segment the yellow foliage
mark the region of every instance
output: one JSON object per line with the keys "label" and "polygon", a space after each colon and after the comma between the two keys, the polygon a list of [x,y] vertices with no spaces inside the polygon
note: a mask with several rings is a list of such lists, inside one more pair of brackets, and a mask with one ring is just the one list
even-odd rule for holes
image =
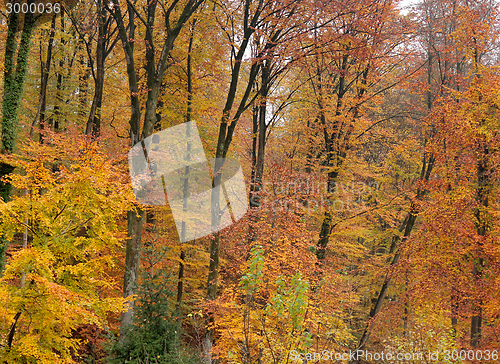
{"label": "yellow foliage", "polygon": [[[20,172],[9,177],[13,186],[23,192],[7,203],[0,203],[0,233],[14,245],[20,233],[29,234],[28,246],[13,253],[4,274],[0,279],[0,334],[3,340],[0,355],[8,363],[72,363],[81,342],[72,337],[72,331],[85,324],[93,324],[106,329],[108,312],[121,312],[124,300],[116,293],[110,296],[108,291],[116,288],[111,275],[118,265],[116,254],[122,247],[124,235],[118,223],[123,213],[130,208],[132,199],[123,172],[94,144],[84,140],[70,141],[70,136],[58,136],[54,145],[27,144],[23,151],[24,155],[14,158]],[[14,333],[9,344],[9,333]]]}

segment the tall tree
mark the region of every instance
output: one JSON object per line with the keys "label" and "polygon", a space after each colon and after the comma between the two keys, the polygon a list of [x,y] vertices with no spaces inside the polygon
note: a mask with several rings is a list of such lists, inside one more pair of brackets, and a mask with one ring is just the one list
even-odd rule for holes
{"label": "tall tree", "polygon": [[[94,81],[94,92],[89,114],[85,128],[85,134],[93,136],[94,138],[100,136],[101,124],[101,111],[103,100],[103,93],[105,77],[105,64],[106,60],[120,38],[116,36],[117,28],[113,28],[113,17],[109,14],[106,5],[108,0],[97,0],[91,4],[90,16],[84,17],[79,17],[71,12],[69,12],[73,25],[79,35],[81,40],[84,44],[88,59],[88,64],[90,73]],[[95,54],[93,54],[93,44],[95,40]]]}
{"label": "tall tree", "polygon": [[[165,72],[171,63],[170,54],[174,46],[175,41],[186,23],[192,15],[205,0],[189,0],[185,1],[175,0],[169,2],[149,1],[145,6],[146,14],[142,14],[133,2],[127,1],[128,22],[122,11],[120,0],[114,0],[106,5],[116,22],[119,35],[125,55],[132,113],[130,120],[130,140],[134,145],[152,134],[157,119],[156,111],[160,89]],[[137,284],[144,214],[144,210],[138,205],[137,209],[127,212],[128,229],[123,296],[129,299],[135,292]],[[147,99],[144,106],[145,112],[144,117],[141,123],[141,107],[139,87],[139,71],[134,51],[136,38],[136,18],[138,18],[144,27],[146,50],[146,61],[145,65],[146,75]],[[126,337],[127,326],[132,323],[133,315],[133,301],[130,300],[127,311],[122,314],[121,325],[121,337],[123,341]],[[157,11],[160,6],[164,10],[164,28],[156,35],[157,24],[156,26]],[[158,57],[156,48],[162,48]]]}
{"label": "tall tree", "polygon": [[[29,54],[32,36],[35,25],[35,14],[27,12],[22,23],[22,29],[21,38],[19,42],[17,36],[21,26],[20,19],[22,14],[12,11],[9,16],[8,21],[8,30],[5,49],[5,61],[3,98],[2,111],[2,127],[1,150],[2,154],[9,154],[14,151],[18,125],[18,112],[22,98],[24,83],[26,77]],[[15,168],[4,161],[0,165],[0,197],[5,201],[9,200],[11,188],[9,183],[3,181],[3,177],[11,173]],[[32,0],[29,0],[28,4],[36,3]]]}
{"label": "tall tree", "polygon": [[[236,127],[241,116],[260,95],[259,117],[265,126],[266,109],[265,103],[273,77],[277,76],[280,72],[271,75],[271,61],[278,46],[290,37],[292,32],[297,28],[296,17],[302,10],[305,2],[301,0],[280,1],[250,0],[242,0],[227,4],[221,4],[217,20],[224,34],[229,39],[231,56],[230,82],[220,122],[214,164],[211,212],[213,228],[215,232],[220,223],[221,210],[220,201],[220,186],[224,161],[228,153]],[[218,231],[210,241],[210,258],[206,298],[209,302],[215,300],[217,294],[220,254],[220,234]],[[203,355],[206,363],[212,363],[211,351],[214,340],[213,315],[209,315],[208,324],[203,343]],[[244,77],[244,57],[252,42],[256,46],[248,71],[248,76]],[[258,92],[252,92],[260,71],[263,78],[264,83]],[[264,140],[260,145],[259,178],[263,169]],[[263,125],[260,132],[262,141],[266,131]],[[257,182],[253,181],[254,189]],[[268,67],[263,71],[263,66]],[[238,85],[243,82],[243,86]]]}
{"label": "tall tree", "polygon": [[[54,14],[52,20],[50,29],[49,42],[48,41],[46,60],[41,62],[40,67],[41,72],[40,79],[40,89],[39,104],[36,117],[32,124],[30,131],[30,137],[33,138],[34,126],[37,122],[40,123],[41,129],[44,127],[46,114],[47,104],[47,89],[50,71],[52,60],[52,54],[56,28],[56,22],[57,14]],[[40,143],[43,143],[43,134],[40,134]],[[42,40],[40,40],[40,49],[42,49]]]}
{"label": "tall tree", "polygon": [[[470,243],[475,251],[473,259],[473,280],[477,285],[480,280],[484,262],[481,245],[488,230],[482,222],[488,214],[488,199],[486,191],[491,190],[491,173],[485,171],[490,168],[489,153],[491,142],[484,144],[484,140],[475,133],[470,134],[476,149],[474,153],[467,150],[471,147],[469,142],[465,143],[457,150],[455,143],[461,138],[454,132],[450,133],[450,129],[463,124],[460,120],[462,112],[454,108],[461,108],[460,104],[468,99],[467,93],[470,87],[471,73],[479,76],[474,69],[479,70],[476,55],[485,54],[490,37],[486,34],[497,12],[485,2],[475,8],[469,8],[456,1],[447,2],[423,1],[417,8],[420,19],[418,32],[423,51],[422,57],[425,61],[426,72],[422,74],[417,93],[422,92],[417,102],[421,103],[419,114],[425,121],[425,132],[422,139],[424,150],[420,178],[414,199],[411,203],[410,210],[402,225],[402,237],[396,237],[391,248],[395,253],[391,261],[391,270],[386,276],[370,313],[368,322],[358,345],[360,349],[364,348],[368,339],[370,330],[376,317],[380,312],[395,270],[400,273],[404,269],[411,272],[414,268],[408,265],[398,270],[397,265],[402,253],[407,259],[419,261],[417,270],[421,268],[421,258],[413,257],[414,253],[409,247],[409,240],[421,241],[420,237],[409,237],[420,212],[426,208],[425,196],[432,194],[434,199],[441,200],[432,189],[431,172],[435,175],[434,179],[443,178],[449,180],[439,192],[448,205],[460,195],[457,191],[464,187],[462,181],[469,179],[461,170],[467,170],[470,174],[470,168],[463,166],[464,156],[474,154],[477,159],[477,180],[476,201],[478,205],[474,212],[478,241]],[[446,291],[450,296],[451,326],[456,339],[459,313],[466,287],[459,284],[463,279],[463,275],[447,283]],[[480,297],[472,303],[470,346],[477,346],[481,335],[482,305]],[[449,253],[455,256],[463,238],[463,232],[456,231],[450,236],[447,228],[442,230],[440,239],[452,239],[454,246]],[[432,223],[425,221],[419,235],[426,234],[427,244],[434,239],[428,229],[435,229]],[[441,258],[453,261],[455,267],[463,266],[463,255]],[[407,323],[408,301],[405,305],[404,333],[407,333]],[[444,242],[439,254],[445,255],[446,245]],[[450,206],[442,206],[439,215],[443,213]],[[482,46],[478,48],[479,37]]]}
{"label": "tall tree", "polygon": [[[360,120],[370,107],[372,100],[398,83],[397,79],[384,80],[384,75],[390,74],[396,65],[401,64],[404,58],[400,54],[399,46],[404,39],[403,33],[395,37],[394,28],[401,28],[393,2],[376,1],[331,2],[325,5],[325,10],[338,15],[331,22],[319,27],[323,19],[321,14],[311,18],[317,28],[306,42],[313,43],[319,48],[304,60],[303,66],[313,97],[314,107],[311,111],[315,117],[309,122],[311,134],[317,136],[308,154],[316,156],[316,162],[321,165],[327,177],[327,192],[332,193],[335,189],[341,169],[353,143],[353,132],[358,126]],[[316,247],[317,256],[320,261],[324,259],[330,236],[332,232],[334,212],[328,207],[324,214]]]}
{"label": "tall tree", "polygon": [[[17,36],[21,26],[20,20],[21,14],[14,12],[10,12],[8,19],[8,24],[7,37],[5,47],[5,58],[4,83],[2,103],[2,122],[0,154],[9,154],[14,153],[18,126],[18,111],[21,103],[26,75],[32,35],[36,20],[35,14],[29,13],[25,14],[22,26],[21,38],[19,42]],[[11,184],[3,178],[13,172],[15,167],[3,160],[0,164],[0,198],[7,203],[10,200]],[[4,255],[7,248],[7,243],[2,236],[0,250],[0,268],[3,268]],[[32,0],[29,0],[28,4],[36,3]]]}

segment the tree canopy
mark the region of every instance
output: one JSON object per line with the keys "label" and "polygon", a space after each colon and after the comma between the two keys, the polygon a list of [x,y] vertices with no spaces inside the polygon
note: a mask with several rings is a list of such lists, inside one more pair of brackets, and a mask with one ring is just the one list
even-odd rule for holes
{"label": "tree canopy", "polygon": [[[0,6],[1,149],[0,155],[0,363],[130,363],[279,364],[332,362],[355,363],[498,362],[500,346],[500,141],[499,4],[493,0],[419,0],[411,5],[393,0],[175,0],[5,1]],[[186,125],[185,167],[168,177],[153,160],[162,130]],[[184,214],[211,213],[209,235],[187,241],[188,222],[174,213],[173,183]],[[154,180],[164,202],[156,205],[136,191]],[[240,166],[246,190],[234,199],[236,177],[224,175],[233,165],[238,176]],[[138,174],[149,181],[135,180],[131,150],[138,150],[145,169]],[[196,164],[198,142],[209,162]],[[224,213],[229,213],[233,223],[219,230]],[[202,166],[209,181],[204,191],[199,182]],[[245,216],[235,218],[236,206],[249,206]]]}

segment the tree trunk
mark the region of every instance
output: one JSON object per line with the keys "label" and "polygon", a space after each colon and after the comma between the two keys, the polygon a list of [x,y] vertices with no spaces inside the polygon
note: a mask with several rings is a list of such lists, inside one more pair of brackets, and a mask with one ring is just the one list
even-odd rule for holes
{"label": "tree trunk", "polygon": [[[481,338],[482,330],[482,302],[480,298],[476,298],[472,303],[471,331],[470,338],[470,343],[473,348],[478,348]],[[475,281],[479,281],[482,276],[482,270],[484,262],[483,258],[479,258],[474,261],[473,272],[473,276]]]}
{"label": "tree trunk", "polygon": [[[234,61],[234,65],[231,74],[231,80],[225,106],[222,113],[221,123],[219,127],[219,132],[216,151],[216,158],[213,175],[214,176],[211,197],[211,201],[212,227],[218,227],[220,218],[220,208],[219,204],[220,194],[220,184],[222,175],[219,172],[222,167],[222,160],[226,157],[236,125],[241,115],[248,105],[246,105],[260,67],[258,63],[254,63],[251,68],[246,89],[237,110],[230,123],[230,113],[236,98],[237,85],[238,85],[243,57],[254,29],[258,16],[254,16],[252,23],[248,23],[250,7],[250,3],[248,0],[245,5],[245,24],[244,35]],[[210,252],[209,271],[207,279],[207,291],[206,300],[213,301],[216,297],[219,267],[219,255],[220,233],[216,232],[210,243]],[[212,364],[211,350],[213,346],[214,334],[213,327],[214,319],[212,313],[207,316],[207,327],[202,344],[204,364]]]}
{"label": "tree trunk", "polygon": [[[369,338],[371,328],[376,317],[381,309],[389,287],[391,282],[390,271],[389,271],[380,290],[378,297],[371,310],[369,316],[369,320],[359,341],[357,350],[364,350],[366,344]],[[396,250],[396,252],[390,264],[390,268],[393,268],[398,262],[400,257],[400,253],[398,250],[399,241],[403,241],[409,238],[415,223],[418,216],[418,208],[416,204],[412,203],[409,213],[405,219],[401,230],[405,230],[401,239],[397,235],[393,240],[391,247],[391,252]],[[424,156],[421,173],[421,179],[427,181],[429,180],[431,172],[435,163],[435,159],[432,155],[428,157]],[[423,198],[427,191],[419,188],[417,191],[416,199],[419,200]],[[356,360],[350,363],[359,363]]]}
{"label": "tree trunk", "polygon": [[[192,100],[193,96],[192,77],[192,52],[194,37],[194,28],[197,20],[193,20],[191,27],[191,34],[188,45],[187,66],[187,97],[186,122],[189,123],[192,119]],[[184,272],[185,268],[184,264],[185,254],[184,247],[181,247],[178,277],[176,305],[177,327],[177,344],[179,343],[182,320],[181,311],[183,296]],[[183,187],[183,210],[186,214],[188,210],[188,196],[189,184],[188,178],[190,167],[186,165],[185,170],[185,176]],[[186,132],[186,136],[188,141],[186,157],[189,161],[190,157],[191,144],[189,140],[191,136],[191,131],[188,125]],[[181,244],[186,240],[186,231],[187,227],[185,221],[182,221],[181,234]]]}
{"label": "tree trunk", "polygon": [[[113,0],[113,15],[118,27],[120,37],[124,51],[127,65],[127,73],[129,86],[131,107],[130,130],[130,135],[132,146],[139,142],[140,122],[140,117],[141,113],[139,104],[137,75],[135,71],[134,44],[131,40],[135,39],[135,32],[134,13],[132,8],[129,3],[129,18],[128,35],[126,29],[118,0]],[[144,211],[139,209],[137,212],[131,211],[127,212],[128,232],[128,236],[126,247],[125,269],[123,291],[123,297],[128,298],[135,294],[138,281],[138,276],[140,260],[140,252],[142,236],[142,230],[144,215]],[[120,335],[120,342],[126,341],[127,326],[131,324],[133,320],[134,310],[134,303],[129,299],[127,311],[121,314]]]}
{"label": "tree trunk", "polygon": [[[207,291],[207,300],[213,301],[216,297],[219,266],[219,255],[220,233],[217,232],[214,238],[211,239],[210,250],[210,258]],[[208,314],[207,327],[202,345],[204,363],[211,364],[212,362],[211,350],[213,346],[214,334],[214,327],[213,329],[214,319],[213,314]]]}
{"label": "tree trunk", "polygon": [[[128,228],[128,237],[126,245],[126,250],[125,273],[123,291],[123,297],[127,298],[135,294],[137,289],[139,269],[143,225],[144,215],[144,210],[138,208],[137,212],[133,211],[129,211],[127,214]],[[120,333],[121,340],[126,337],[127,330],[133,321],[134,309],[134,302],[130,300],[128,303],[128,307],[127,311],[123,312],[121,316]]]}
{"label": "tree trunk", "polygon": [[[148,93],[143,127],[141,132],[139,92],[138,91],[138,76],[136,72],[134,53],[135,29],[134,21],[137,10],[132,2],[127,2],[129,18],[128,28],[124,23],[124,19],[120,6],[119,0],[113,0],[112,15],[117,24],[119,36],[124,50],[126,60],[131,102],[130,137],[133,146],[153,133],[157,120],[156,110],[158,103],[158,98],[164,74],[169,65],[169,55],[173,48],[176,39],[185,23],[203,2],[205,0],[188,0],[173,27],[171,26],[170,11],[167,12],[165,21],[167,33],[158,62],[155,61],[154,38],[153,33],[155,26],[155,18],[158,2],[150,1],[147,6],[147,18],[145,22],[146,29],[145,33],[146,51],[146,70]],[[129,235],[126,251],[126,261],[123,297],[129,297],[135,293],[138,281],[138,271],[140,264],[140,254],[144,213],[139,207],[137,216],[133,210],[128,213]],[[121,341],[126,340],[126,325],[132,322],[134,302],[130,301],[127,312],[122,314]]]}
{"label": "tree trunk", "polygon": [[108,51],[105,49],[105,45],[107,37],[107,28],[106,23],[107,19],[106,14],[106,10],[102,3],[102,0],[98,0],[97,3],[98,29],[98,35],[96,47],[96,55],[95,62],[96,66],[95,79],[95,86],[94,95],[85,131],[86,135],[91,135],[95,138],[100,135],[101,123],[101,111],[103,96],[103,92],[105,73],[105,62]]}
{"label": "tree trunk", "polygon": [[52,19],[49,41],[47,49],[46,61],[41,63],[41,70],[39,102],[39,107],[34,121],[30,130],[30,138],[32,138],[33,140],[34,128],[37,122],[40,124],[40,132],[39,141],[42,145],[44,139],[43,130],[45,126],[46,100],[48,82],[52,58],[52,52],[55,35],[55,29],[57,14],[54,15]]}
{"label": "tree trunk", "polygon": [[[77,108],[78,122],[84,121],[87,110],[89,80],[91,73],[90,61],[86,61],[83,54],[80,54],[80,58],[79,61],[80,65],[78,81],[78,110]],[[83,50],[84,46],[83,47],[84,40],[82,37],[80,40],[80,49]]]}
{"label": "tree trunk", "polygon": [[267,99],[269,91],[270,81],[270,60],[265,60],[261,68],[261,83],[259,93],[259,99],[258,97],[259,104],[257,108],[258,112],[257,119],[257,132],[258,134],[254,140],[258,146],[256,156],[254,160],[255,165],[252,166],[252,170],[255,171],[250,188],[250,208],[257,208],[261,206],[261,198],[260,193],[262,188],[264,165],[267,128],[266,120],[267,112]]}
{"label": "tree trunk", "polygon": [[255,182],[256,177],[257,153],[257,148],[258,144],[257,142],[258,138],[259,124],[259,106],[255,104],[252,108],[252,139],[251,162],[251,176],[250,180],[251,182],[249,198],[249,205],[251,209],[260,207],[257,203],[257,197],[254,197],[254,192],[255,188],[253,185]]}
{"label": "tree trunk", "polygon": [[[54,110],[53,117],[49,121],[50,126],[52,127],[55,132],[59,132],[61,121],[61,108],[60,106],[63,102],[62,98],[63,82],[64,77],[63,73],[65,62],[64,58],[61,58],[59,62],[58,69],[56,72],[56,101],[54,106]],[[61,30],[64,34],[65,28],[64,16],[61,16]],[[61,46],[65,47],[66,41],[62,35],[60,41]],[[73,56],[71,60],[68,65],[68,68],[71,69],[74,58],[76,53],[73,53]]]}
{"label": "tree trunk", "polygon": [[[24,83],[26,76],[32,33],[35,26],[35,20],[33,14],[28,12],[25,16],[21,38],[18,49],[17,38],[17,34],[19,26],[19,15],[11,11],[8,21],[7,37],[5,46],[4,73],[4,85],[3,94],[1,140],[0,153],[5,154],[9,154],[13,152],[15,147],[15,140],[17,136],[18,118],[18,111],[22,98]],[[0,198],[5,202],[9,202],[12,187],[10,183],[3,181],[3,177],[13,172],[15,167],[7,163],[2,162],[0,165]],[[0,270],[3,270],[5,253],[8,243],[2,233],[0,236]],[[34,0],[29,0],[28,5],[34,3]],[[16,63],[14,63],[16,51],[17,51]]]}
{"label": "tree trunk", "polygon": [[[232,52],[234,56],[232,60],[231,79],[225,105],[222,114],[216,150],[216,161],[214,169],[214,179],[211,199],[212,203],[212,227],[214,223],[218,224],[220,208],[219,204],[221,175],[218,171],[222,166],[222,159],[225,158],[229,149],[237,123],[242,114],[253,102],[248,102],[252,89],[263,62],[253,61],[247,80],[244,93],[233,116],[231,116],[231,111],[235,102],[241,70],[242,61],[250,40],[258,26],[262,26],[263,19],[259,19],[268,5],[264,0],[254,4],[249,0],[245,0],[243,8],[242,35],[239,47],[232,45]],[[266,110],[266,100],[270,81],[270,66],[273,50],[279,42],[281,35],[287,32],[282,30],[270,27],[273,29],[255,58],[255,60],[264,59],[264,63],[268,62],[268,70],[263,72],[266,87],[260,90],[265,95],[259,107],[259,124],[263,127],[259,128],[259,149],[257,153],[257,161],[255,167],[255,177],[256,183],[252,183],[254,190],[262,178],[265,147],[266,126],[265,122]],[[210,258],[206,300],[214,300],[216,296],[219,265],[219,253],[220,235],[217,231],[210,244]],[[213,327],[213,315],[209,314],[207,319],[208,325],[203,342],[203,351],[204,363],[212,363],[210,351],[213,345],[214,336]],[[293,3],[281,14],[286,17],[291,17],[296,12]],[[253,202],[254,207],[261,202],[257,200]],[[255,199],[255,193],[250,198]]]}
{"label": "tree trunk", "polygon": [[[490,182],[489,151],[485,136],[480,136],[481,140],[479,141],[478,152],[477,172],[478,178],[478,188],[476,192],[476,199],[479,206],[475,211],[475,220],[476,229],[479,239],[477,246],[476,256],[474,260],[473,272],[473,278],[478,286],[480,287],[479,281],[482,279],[482,271],[484,266],[483,249],[483,238],[487,235],[489,230],[487,209],[489,205],[488,187]],[[473,300],[472,305],[471,332],[470,338],[471,346],[475,348],[479,346],[482,328],[482,301],[480,297]],[[481,289],[477,289],[479,296]]]}
{"label": "tree trunk", "polygon": [[[341,131],[340,126],[336,120],[331,135],[329,135],[326,123],[326,119],[324,109],[322,77],[319,65],[316,72],[318,95],[318,106],[320,110],[320,124],[323,129],[324,139],[324,146],[327,158],[327,166],[330,170],[327,174],[327,181],[328,193],[335,190],[335,186],[340,168],[344,160],[346,151],[342,151],[339,144]],[[323,261],[326,254],[326,249],[328,244],[332,221],[332,215],[331,210],[327,209],[324,216],[321,227],[318,241],[316,245],[316,256],[319,261]],[[346,92],[346,86],[345,71],[347,68],[349,55],[347,54],[342,57],[341,64],[341,68],[343,72],[339,78],[338,84],[336,110],[335,114],[337,117],[341,114],[341,110],[343,103],[343,98]],[[336,153],[339,153],[339,157],[337,157]]]}
{"label": "tree trunk", "polygon": [[458,333],[457,329],[459,312],[459,299],[460,295],[456,287],[452,285],[451,292],[451,298],[450,296],[451,304],[450,302],[451,310],[451,319],[452,333],[455,338],[457,338]]}
{"label": "tree trunk", "polygon": [[[26,76],[32,34],[35,24],[34,15],[28,12],[25,16],[24,23],[19,48],[17,43],[16,36],[19,26],[19,18],[17,13],[13,12],[9,15],[8,26],[8,32],[6,41],[3,101],[2,110],[2,122],[1,153],[8,154],[14,152],[18,123],[18,110],[20,106],[23,92],[24,83]],[[1,181],[2,178],[13,171],[14,167],[5,163],[0,163],[0,197],[7,202],[10,198],[11,187],[10,183]],[[29,0],[28,4],[35,3],[33,0]],[[17,58],[15,56],[17,49]],[[16,58],[16,64],[13,63]]]}

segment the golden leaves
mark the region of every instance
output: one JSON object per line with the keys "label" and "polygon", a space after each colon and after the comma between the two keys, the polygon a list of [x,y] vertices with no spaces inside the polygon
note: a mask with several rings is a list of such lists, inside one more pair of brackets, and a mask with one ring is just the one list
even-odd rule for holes
{"label": "golden leaves", "polygon": [[[23,233],[28,234],[28,247],[13,253],[4,275],[0,280],[0,294],[5,304],[0,307],[0,317],[12,317],[13,313],[20,312],[16,338],[8,357],[10,361],[36,359],[39,363],[70,362],[72,353],[80,344],[70,333],[81,324],[105,325],[108,312],[120,312],[123,302],[122,297],[109,295],[110,291],[116,289],[116,282],[111,276],[116,268],[116,256],[121,248],[121,240],[125,237],[118,224],[121,215],[131,206],[132,196],[120,169],[114,165],[112,159],[103,153],[97,145],[77,136],[59,135],[52,145],[27,144],[18,158],[19,172],[8,177],[14,187],[27,193],[21,193],[8,203],[0,203],[0,232],[18,245],[16,234]],[[5,337],[11,325],[3,325],[0,334]],[[105,291],[106,297],[101,297]]]}

